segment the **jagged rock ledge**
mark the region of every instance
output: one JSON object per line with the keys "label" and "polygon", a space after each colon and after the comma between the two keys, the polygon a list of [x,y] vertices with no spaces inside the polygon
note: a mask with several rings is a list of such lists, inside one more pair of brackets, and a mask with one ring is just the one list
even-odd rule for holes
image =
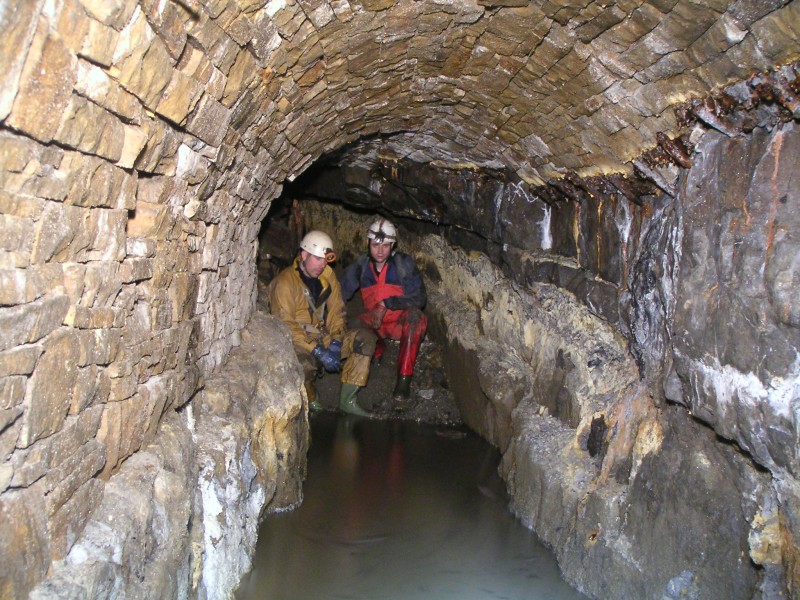
{"label": "jagged rock ledge", "polygon": [[516,516],[554,550],[566,580],[593,598],[751,598],[764,581],[750,555],[760,546],[750,527],[762,518],[758,510],[770,502],[771,481],[732,447],[720,445],[711,429],[687,420],[680,408],[655,406],[621,335],[566,291],[546,284],[535,284],[524,290],[503,276],[485,255],[448,248],[439,237],[422,238],[416,253],[432,281],[429,311],[435,314],[434,334],[446,337],[449,350],[444,361],[464,421],[500,448],[503,458],[500,470],[507,483]]}
{"label": "jagged rock ledge", "polygon": [[293,354],[288,331],[272,317],[257,311],[242,334],[242,343],[190,403],[165,417],[154,441],[128,459],[106,483],[103,499],[65,559],[54,564],[50,577],[31,593],[31,599],[117,597],[140,598],[230,598],[242,575],[249,569],[259,524],[266,514],[288,508],[301,502],[309,435],[307,410],[302,391],[302,375]]}

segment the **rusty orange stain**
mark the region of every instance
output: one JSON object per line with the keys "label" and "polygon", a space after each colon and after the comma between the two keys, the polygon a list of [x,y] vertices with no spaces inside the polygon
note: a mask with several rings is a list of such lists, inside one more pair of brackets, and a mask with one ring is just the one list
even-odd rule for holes
{"label": "rusty orange stain", "polygon": [[767,239],[765,261],[767,263],[772,252],[775,234],[775,222],[777,211],[778,194],[777,185],[781,148],[782,146],[783,134],[779,133],[776,137],[775,159],[773,169],[771,181],[772,196],[770,200],[769,218],[767,226]]}
{"label": "rusty orange stain", "polygon": [[602,198],[598,203],[597,211],[598,223],[596,234],[596,243],[597,261],[597,265],[598,273],[601,269],[602,261],[602,243],[601,228],[600,224],[602,219],[602,210],[604,202]]}

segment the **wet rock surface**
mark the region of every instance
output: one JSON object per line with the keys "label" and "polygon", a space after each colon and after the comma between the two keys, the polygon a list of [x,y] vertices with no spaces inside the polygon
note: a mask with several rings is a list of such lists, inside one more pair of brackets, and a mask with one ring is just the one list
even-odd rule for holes
{"label": "wet rock surface", "polygon": [[[711,129],[731,138],[750,133],[776,111],[782,124],[798,119],[798,1],[638,2],[533,3],[516,0],[442,2],[437,0],[280,2],[89,0],[60,2],[31,0],[2,3],[0,69],[0,433],[0,508],[11,524],[0,533],[0,549],[11,567],[0,572],[0,595],[25,595],[66,556],[103,501],[107,482],[156,440],[174,412],[188,405],[239,344],[256,302],[257,277],[253,264],[260,222],[285,186],[326,153],[345,147],[388,160],[375,179],[355,172],[360,188],[392,188],[399,178],[412,187],[414,171],[398,161],[458,171],[458,178],[421,172],[427,195],[435,181],[452,182],[452,193],[435,194],[437,204],[391,190],[393,210],[406,200],[431,233],[447,224],[447,238],[503,264],[522,288],[538,282],[561,286],[613,324],[637,225],[626,239],[625,203],[594,202],[592,188],[608,184],[647,218],[646,195],[681,193],[679,168],[688,168],[686,137]],[[688,389],[686,402],[774,470],[781,501],[785,556],[764,558],[797,574],[797,482],[782,470],[797,471],[795,343],[786,343],[797,327],[794,220],[773,222],[765,288],[778,316],[761,330],[761,315],[738,305],[738,290],[722,295],[708,334],[735,339],[740,325],[757,343],[719,353],[737,369],[717,368],[715,353],[701,349],[677,366],[669,389],[687,388],[702,375],[703,390]],[[509,184],[495,203],[496,186],[484,175],[511,172],[508,182],[543,188],[538,206]],[[730,411],[731,386],[757,404],[769,398],[764,420],[743,401]],[[572,412],[583,361],[564,376]],[[667,304],[638,316],[646,340],[650,316],[673,314]],[[772,354],[750,376],[753,347]],[[748,254],[739,277],[753,277],[761,265]],[[639,358],[657,365],[660,352],[640,352]],[[504,236],[519,244],[504,260]],[[797,181],[790,162],[785,181]],[[481,310],[482,297],[464,310]],[[530,257],[538,246],[549,256]]]}
{"label": "wet rock surface", "polygon": [[[302,375],[292,353],[288,334],[274,317],[256,313],[243,333],[240,346],[231,354],[224,370],[206,381],[203,392],[180,412],[172,412],[163,420],[156,439],[124,463],[101,488],[87,486],[75,498],[97,494],[97,507],[82,507],[70,501],[64,507],[71,517],[82,510],[85,526],[80,534],[71,532],[65,523],[62,543],[70,550],[30,595],[31,599],[76,598],[190,598],[225,599],[249,567],[260,522],[266,514],[295,506],[301,499],[309,436],[304,400],[301,395]],[[28,522],[35,527],[38,517],[32,512]],[[0,537],[0,543],[6,551],[9,538]],[[25,495],[15,495],[14,500],[25,501]],[[16,592],[2,597],[24,597]]]}
{"label": "wet rock surface", "polygon": [[[458,250],[435,236],[402,235],[402,244],[416,256],[428,281],[430,325],[436,339],[447,339],[443,365],[463,422],[497,446],[503,454],[502,472],[509,489],[515,514],[554,549],[566,579],[595,598],[686,598],[769,597],[786,585],[769,549],[780,545],[777,524],[780,504],[790,517],[792,495],[752,463],[735,445],[721,443],[708,426],[687,419],[680,407],[659,405],[653,398],[659,392],[648,388],[624,338],[607,322],[601,321],[573,295],[541,283],[522,288],[506,278],[485,254]],[[339,209],[321,205],[308,212],[317,225],[336,232],[340,240],[358,239],[359,222],[347,224]],[[653,270],[663,277],[664,257],[651,256],[643,265],[651,269],[649,294],[669,296],[673,288],[653,277]],[[647,312],[640,312],[642,341],[668,324],[662,320],[648,321]],[[652,231],[659,245],[669,245],[676,219]],[[651,361],[668,346],[653,346]],[[680,524],[664,506],[671,506]]]}

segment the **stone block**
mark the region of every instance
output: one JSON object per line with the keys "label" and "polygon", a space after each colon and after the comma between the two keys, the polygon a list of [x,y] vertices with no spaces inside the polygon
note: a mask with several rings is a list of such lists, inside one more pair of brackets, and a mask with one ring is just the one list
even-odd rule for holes
{"label": "stone block", "polygon": [[128,347],[137,344],[141,344],[152,336],[153,323],[151,319],[152,309],[151,303],[144,300],[139,300],[130,311],[126,320],[125,331],[125,340]]}
{"label": "stone block", "polygon": [[136,392],[137,383],[136,378],[130,377],[124,378],[114,378],[110,379],[110,386],[107,401],[108,404],[114,404],[131,398]]}
{"label": "stone block", "polygon": [[26,170],[28,175],[32,175],[32,171],[37,169],[42,158],[45,147],[33,140],[4,130],[0,135],[0,168],[0,172],[4,178],[10,173],[20,173]]}
{"label": "stone block", "polygon": [[63,460],[77,452],[80,447],[96,437],[102,413],[102,406],[94,406],[82,412],[78,415],[69,416],[65,421],[63,427],[53,435],[38,441],[30,447],[23,449],[18,449],[10,459],[15,472],[11,483],[15,487],[28,487],[42,478],[52,469],[56,468]]}
{"label": "stone block", "polygon": [[60,143],[87,153],[95,154],[116,163],[121,158],[124,139],[124,128],[122,122],[112,114],[99,106],[73,93],[64,109],[61,118],[58,129],[52,137]]}
{"label": "stone block", "polygon": [[[35,37],[31,45],[20,77],[19,90],[14,98],[10,113],[6,120],[6,124],[25,133],[38,140],[47,143],[53,139],[58,129],[62,115],[69,105],[72,87],[75,79],[76,59],[69,51],[61,38],[53,34],[49,34],[47,25],[43,19],[37,28]],[[23,17],[28,11],[14,9],[13,14]],[[22,35],[24,40],[28,34],[23,31]],[[16,67],[11,63],[12,72]],[[38,6],[34,6],[33,11],[37,10]],[[9,83],[13,86],[13,78]]]}
{"label": "stone block", "polygon": [[751,32],[758,41],[758,47],[769,60],[779,64],[797,59],[796,42],[800,33],[800,9],[795,2],[790,2],[752,25]]}
{"label": "stone block", "polygon": [[132,175],[102,159],[74,152],[67,152],[62,160],[60,171],[64,172],[68,179],[68,191],[64,203],[75,206],[128,209],[131,205],[131,198],[136,187],[137,179],[136,174]]}
{"label": "stone block", "polygon": [[62,253],[69,255],[70,248],[75,255],[79,252],[84,242],[79,241],[71,248],[73,242],[78,238],[86,211],[80,207],[65,206],[61,203],[47,202],[43,207],[35,226],[31,251],[31,261],[36,264],[65,258]]}
{"label": "stone block", "polygon": [[[123,134],[122,147],[120,151],[120,156],[116,164],[121,168],[130,169],[134,166],[137,160],[148,141],[147,135],[138,128],[125,125],[123,127]],[[132,194],[125,197],[130,200],[131,207],[126,204],[125,208],[132,208],[133,196]]]}
{"label": "stone block", "polygon": [[228,72],[233,64],[240,49],[239,45],[223,30],[211,21],[207,21],[206,28],[210,33],[207,37],[210,43],[207,47],[207,55],[212,62],[222,75],[227,76]]}
{"label": "stone block", "polygon": [[259,75],[259,70],[256,65],[254,56],[246,49],[242,49],[238,54],[236,60],[228,73],[226,82],[221,102],[225,106],[230,108],[241,97],[243,93]]}
{"label": "stone block", "polygon": [[118,272],[119,264],[114,261],[89,262],[85,268],[79,302],[83,305],[92,307],[103,306],[108,306],[118,294],[121,288],[121,284]]}
{"label": "stone block", "polygon": [[0,338],[0,351],[7,350],[19,345],[36,342],[62,325],[69,308],[70,300],[66,295],[49,295],[30,303],[8,308],[0,308],[0,330],[3,334]]}
{"label": "stone block", "polygon": [[125,256],[125,245],[126,229],[128,221],[128,214],[126,210],[96,208],[90,211],[88,217],[83,224],[84,229],[89,239],[89,245],[85,252],[85,260],[94,261],[121,261]]}
{"label": "stone block", "polygon": [[113,401],[104,405],[104,410],[97,438],[106,448],[106,462],[100,477],[106,478],[127,458],[141,447],[144,442],[154,408],[154,399],[143,399],[138,393],[120,401]]}
{"label": "stone block", "polygon": [[178,9],[175,4],[161,2],[157,0],[146,0],[140,4],[143,12],[152,28],[163,42],[170,56],[176,61],[180,58],[186,44],[187,34]]}
{"label": "stone block", "polygon": [[139,387],[139,393],[143,400],[146,406],[151,407],[149,424],[146,435],[147,439],[152,439],[155,435],[160,423],[162,414],[167,407],[167,403],[175,399],[177,391],[176,384],[176,378],[173,372],[171,373],[152,377]]}
{"label": "stone block", "polygon": [[49,521],[51,558],[56,561],[61,560],[65,557],[82,532],[94,509],[99,505],[103,495],[104,487],[102,482],[93,478],[87,481],[74,491],[66,502],[51,515]]}
{"label": "stone block", "polygon": [[122,28],[130,19],[137,5],[123,0],[79,0],[86,12],[95,19],[118,30]]}
{"label": "stone block", "polygon": [[154,239],[146,238],[136,238],[128,237],[126,240],[126,253],[128,257],[135,258],[151,258],[155,255],[156,247],[156,242]]}
{"label": "stone block", "polygon": [[174,308],[172,300],[169,296],[162,294],[153,301],[151,309],[151,321],[154,330],[164,330],[170,328],[173,323],[173,316],[178,309]]}
{"label": "stone block", "polygon": [[10,487],[14,474],[14,467],[10,462],[16,450],[16,445],[22,426],[21,411],[22,407],[15,407],[10,409],[2,409],[8,411],[7,415],[8,423],[4,429],[0,430],[0,458],[3,462],[4,467],[2,476],[4,481],[4,488]]}
{"label": "stone block", "polygon": [[12,375],[30,375],[33,371],[37,361],[42,352],[42,347],[38,345],[22,345],[0,353],[0,377],[6,377]]}
{"label": "stone block", "polygon": [[194,108],[198,100],[203,93],[203,87],[194,79],[178,70],[174,70],[170,81],[163,92],[155,110],[159,114],[174,123],[183,124],[189,114]]}
{"label": "stone block", "polygon": [[69,330],[63,330],[50,335],[43,343],[43,353],[39,360],[35,371],[31,376],[26,392],[24,407],[23,425],[18,444],[22,448],[26,448],[39,439],[53,434],[61,428],[70,405],[73,389],[77,378],[78,350],[77,333]]}
{"label": "stone block", "polygon": [[7,490],[0,497],[0,514],[3,524],[0,528],[0,553],[3,557],[3,568],[0,572],[0,598],[25,598],[33,587],[44,577],[50,562],[50,553],[46,511],[43,505],[41,491],[37,489]]}
{"label": "stone block", "polygon": [[193,316],[193,309],[197,294],[198,283],[196,275],[187,273],[178,273],[173,278],[172,284],[168,290],[172,308],[172,323],[178,323]]}
{"label": "stone block", "polygon": [[89,16],[80,4],[78,0],[67,0],[62,3],[60,12],[57,17],[55,28],[66,45],[74,55],[78,55],[88,34],[91,21],[100,24]]}
{"label": "stone block", "polygon": [[22,304],[36,300],[36,290],[29,284],[28,269],[14,269],[0,268],[0,305],[7,305]]}
{"label": "stone block", "polygon": [[591,18],[576,28],[576,33],[581,42],[587,44],[613,27],[627,18],[627,14],[617,6],[610,6],[602,10]]}
{"label": "stone block", "polygon": [[182,136],[175,130],[160,120],[146,119],[142,122],[141,131],[147,135],[147,143],[135,161],[134,166],[138,172],[170,176],[175,174],[175,159]]}
{"label": "stone block", "polygon": [[115,307],[101,307],[93,308],[77,305],[71,308],[64,321],[66,326],[67,325],[81,329],[103,329],[118,328],[124,325],[125,318],[125,314],[123,310]]}
{"label": "stone block", "polygon": [[[6,118],[10,112],[15,97],[19,89],[20,78],[26,58],[28,50],[31,46],[41,10],[44,3],[39,0],[30,2],[16,3],[7,7],[0,22],[0,74],[0,121]],[[42,50],[34,48],[39,53]]]}
{"label": "stone block", "polygon": [[27,381],[27,377],[20,375],[13,375],[0,377],[0,407],[5,413],[0,420],[0,431],[6,428],[23,411],[19,406],[23,400]]}
{"label": "stone block", "polygon": [[246,14],[240,14],[224,28],[226,32],[239,46],[243,47],[247,45],[254,36],[254,26]]}
{"label": "stone block", "polygon": [[83,43],[78,51],[79,56],[84,57],[91,61],[104,67],[109,67],[112,63],[118,35],[114,29],[103,24],[93,19],[90,19],[88,31]]}
{"label": "stone block", "polygon": [[[13,468],[9,464],[5,464],[0,465],[0,493],[4,492],[8,488],[11,479],[13,475]],[[0,448],[2,448],[2,444],[0,444]]]}
{"label": "stone block", "polygon": [[96,474],[101,470],[105,462],[105,449],[102,444],[93,439],[84,444],[47,473],[43,481],[47,492],[46,501],[48,514],[52,515],[57,511],[83,486]]}
{"label": "stone block", "polygon": [[25,267],[30,263],[34,223],[33,219],[16,217],[17,216],[0,214],[0,253],[2,257],[0,261],[1,268],[14,268]]}
{"label": "stone block", "polygon": [[171,80],[174,63],[162,41],[157,37],[153,37],[153,33],[144,16],[140,15],[127,27],[115,54],[114,67],[117,79],[123,87],[140,99],[147,108],[154,110],[157,105],[163,91]]}
{"label": "stone block", "polygon": [[231,116],[230,110],[207,94],[202,97],[194,111],[189,117],[186,126],[188,131],[203,141],[215,147],[220,146],[225,136]]}
{"label": "stone block", "polygon": [[149,279],[153,276],[153,260],[148,258],[126,258],[120,266],[119,275],[122,282],[127,283]]}
{"label": "stone block", "polygon": [[85,330],[79,332],[79,346],[81,350],[79,364],[81,367],[89,365],[107,365],[116,359],[120,354],[123,348],[122,333],[121,329],[97,329],[93,330]]}
{"label": "stone block", "polygon": [[136,196],[138,201],[153,204],[166,204],[170,196],[172,195],[175,188],[175,183],[173,179],[169,177],[150,177],[139,179]]}
{"label": "stone block", "polygon": [[192,78],[202,85],[208,82],[215,68],[214,66],[204,53],[202,48],[197,45],[197,43],[190,40],[186,46],[176,66],[176,68],[184,74]]}

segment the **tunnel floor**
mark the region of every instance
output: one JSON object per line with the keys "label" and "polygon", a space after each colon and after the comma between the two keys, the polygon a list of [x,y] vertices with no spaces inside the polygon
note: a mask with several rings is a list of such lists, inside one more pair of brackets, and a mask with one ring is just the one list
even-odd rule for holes
{"label": "tunnel floor", "polygon": [[244,578],[235,598],[239,600],[308,600],[337,599],[374,600],[453,599],[466,600],[486,598],[560,600],[585,598],[562,581],[554,558],[509,512],[504,484],[497,474],[499,454],[493,447],[462,426],[444,426],[405,420],[372,420],[321,411],[311,418],[312,442],[302,505],[295,511],[269,517],[261,528],[252,572]]}

